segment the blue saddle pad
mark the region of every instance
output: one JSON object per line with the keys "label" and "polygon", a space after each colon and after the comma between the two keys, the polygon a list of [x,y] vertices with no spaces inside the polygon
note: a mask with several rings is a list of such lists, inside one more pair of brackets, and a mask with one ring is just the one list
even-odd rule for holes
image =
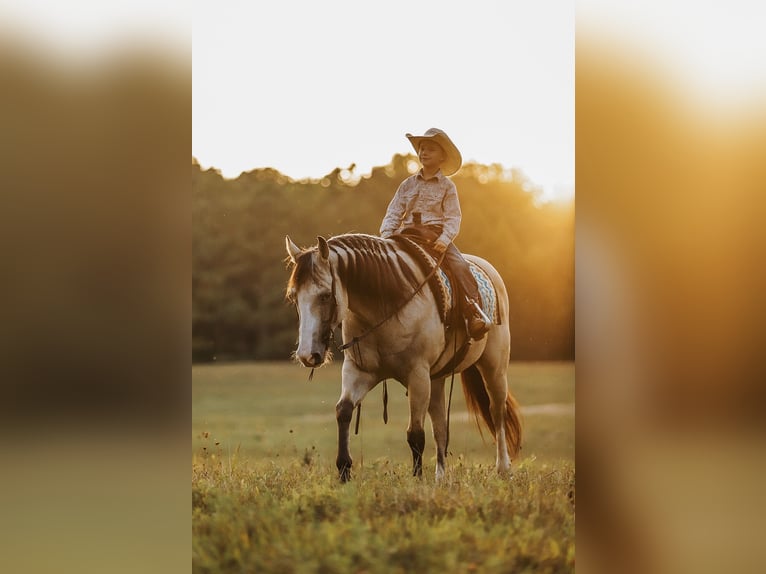
{"label": "blue saddle pad", "polygon": [[[493,285],[490,279],[482,269],[470,262],[469,266],[478,286],[481,307],[485,314],[491,319],[493,323],[498,323],[497,296]],[[449,279],[444,271],[440,268],[438,273],[440,281],[442,282],[448,295],[447,300],[452,302],[452,287]]]}

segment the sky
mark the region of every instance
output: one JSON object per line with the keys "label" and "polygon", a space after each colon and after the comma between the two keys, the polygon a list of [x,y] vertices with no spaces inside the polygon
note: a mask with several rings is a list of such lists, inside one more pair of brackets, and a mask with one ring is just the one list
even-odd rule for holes
{"label": "sky", "polygon": [[10,30],[37,38],[38,44],[63,57],[97,58],[113,45],[136,45],[151,37],[185,54],[191,44],[193,81],[192,153],[204,167],[217,167],[227,178],[260,167],[273,167],[294,178],[321,177],[336,168],[356,164],[356,176],[367,174],[373,166],[387,164],[394,154],[411,152],[405,133],[422,133],[432,126],[446,130],[467,160],[519,169],[550,198],[573,195],[575,174],[574,63],[575,17],[578,36],[594,30],[615,39],[615,46],[631,43],[675,72],[675,76],[698,97],[713,102],[736,103],[766,96],[766,34],[762,33],[766,4],[746,0],[645,0],[641,3],[606,0],[508,0],[359,2],[351,0],[222,0],[218,2],[167,0],[54,1],[50,0],[0,0],[0,35]]}
{"label": "sky", "polygon": [[228,178],[259,167],[272,167],[295,179],[318,178],[337,168],[354,164],[357,177],[369,173],[373,166],[387,165],[394,155],[412,152],[406,133],[421,134],[433,126],[445,130],[462,152],[464,160],[519,169],[548,196],[572,196],[574,188],[574,3],[570,1],[524,2],[474,0],[467,2],[390,0],[375,3],[340,0],[317,2],[282,0],[275,2],[194,2],[193,33],[193,154],[204,167],[216,167]]}

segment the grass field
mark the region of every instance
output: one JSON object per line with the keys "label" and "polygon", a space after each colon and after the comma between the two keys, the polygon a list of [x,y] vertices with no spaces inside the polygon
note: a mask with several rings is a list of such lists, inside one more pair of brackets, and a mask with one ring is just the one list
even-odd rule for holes
{"label": "grass field", "polygon": [[192,462],[193,525],[193,571],[208,572],[570,572],[574,570],[574,369],[573,363],[512,363],[508,375],[510,388],[522,407],[526,437],[512,479],[494,474],[494,445],[485,430],[484,441],[466,411],[458,376],[452,398],[450,453],[447,478],[437,486],[433,479],[435,458],[432,437],[427,435],[423,480],[410,477],[411,457],[405,438],[408,413],[404,388],[389,380],[389,423],[382,423],[382,386],[370,392],[363,405],[359,435],[352,435],[351,450],[354,461],[354,480],[345,486],[338,482],[334,462],[337,443],[334,410],[340,387],[340,363],[316,371],[312,382],[307,382],[308,371],[288,362],[199,366],[193,368]]}

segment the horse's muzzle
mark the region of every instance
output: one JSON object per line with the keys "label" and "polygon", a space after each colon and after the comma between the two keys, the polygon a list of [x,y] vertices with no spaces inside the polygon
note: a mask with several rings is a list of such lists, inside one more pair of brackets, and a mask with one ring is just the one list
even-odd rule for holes
{"label": "horse's muzzle", "polygon": [[297,357],[303,366],[313,368],[321,366],[324,362],[326,353],[322,354],[318,352],[313,352],[309,355],[304,355],[298,354]]}

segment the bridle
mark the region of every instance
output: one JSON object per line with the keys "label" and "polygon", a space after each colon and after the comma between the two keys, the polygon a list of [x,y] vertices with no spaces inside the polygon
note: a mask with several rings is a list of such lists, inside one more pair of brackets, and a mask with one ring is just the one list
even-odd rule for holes
{"label": "bridle", "polygon": [[[328,322],[329,326],[322,337],[322,341],[326,348],[330,348],[331,343],[335,343],[338,350],[345,353],[348,348],[353,347],[357,361],[361,364],[361,353],[359,349],[359,342],[388,321],[406,307],[432,278],[440,267],[447,253],[443,252],[436,263],[430,271],[407,298],[396,309],[389,313],[382,319],[362,333],[361,335],[355,336],[348,342],[339,344],[335,341],[334,331],[339,325],[338,317],[339,313],[339,306],[337,296],[336,276],[334,268],[330,268],[331,280],[331,294],[332,308]],[[312,367],[309,377],[310,382],[313,378],[314,368]]]}
{"label": "bridle", "polygon": [[[322,334],[321,342],[323,343],[326,349],[330,348],[332,343],[335,342],[334,331],[339,325],[338,317],[339,313],[339,306],[337,298],[335,271],[331,268],[330,272],[331,276],[331,289],[330,298],[332,306],[329,319],[325,320],[323,319],[321,324]],[[307,380],[312,381],[315,367],[312,367]],[[300,309],[296,303],[296,309],[300,322]]]}

